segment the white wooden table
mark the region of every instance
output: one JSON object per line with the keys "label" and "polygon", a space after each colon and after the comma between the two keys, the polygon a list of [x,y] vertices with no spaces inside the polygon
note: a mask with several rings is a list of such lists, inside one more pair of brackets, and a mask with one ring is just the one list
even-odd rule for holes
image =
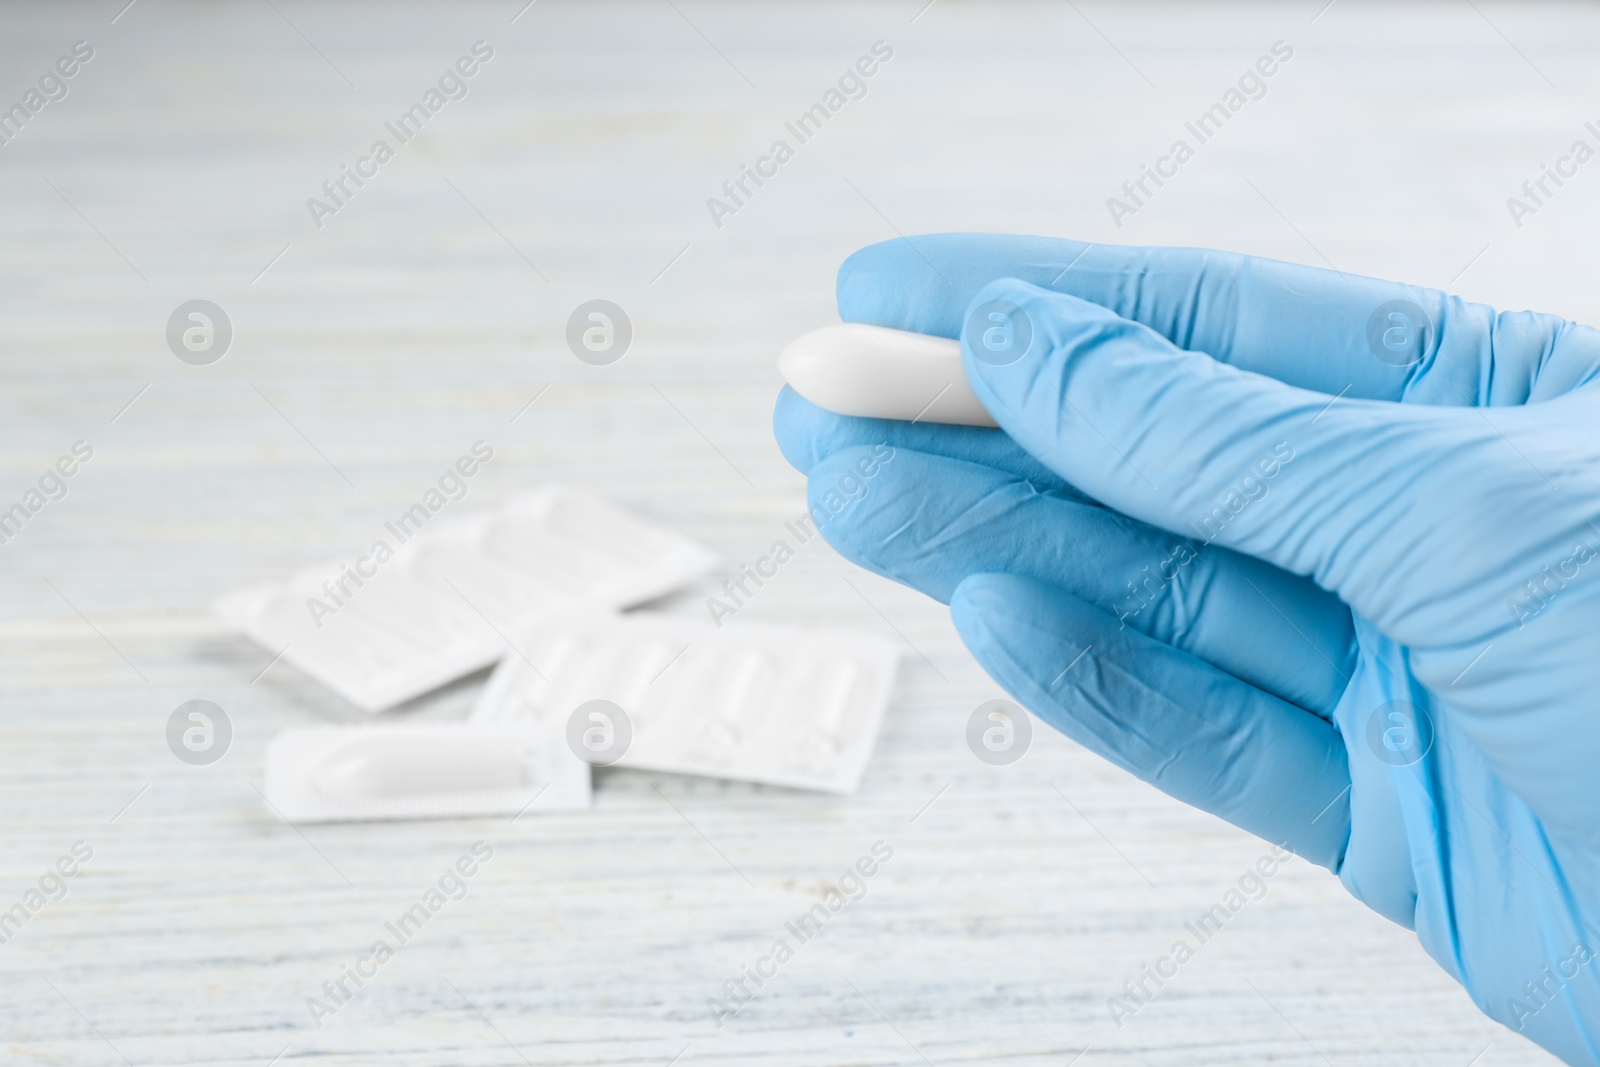
{"label": "white wooden table", "polygon": [[[1113,1026],[1105,1002],[1235,881],[1265,846],[1140,785],[1047,731],[1018,765],[988,768],[964,746],[966,714],[998,692],[963,651],[941,607],[809,546],[748,609],[763,618],[897,629],[915,649],[862,792],[848,799],[634,772],[600,773],[595,809],[582,815],[294,829],[271,816],[258,793],[262,745],[283,726],[358,715],[212,621],[216,593],[359,544],[480,436],[498,453],[470,491],[483,501],[547,479],[591,486],[740,560],[756,555],[803,505],[802,483],[771,444],[772,354],[786,338],[832,318],[832,270],[853,247],[902,234],[953,229],[1035,231],[1106,241],[1216,245],[1456,288],[1468,296],[1595,319],[1592,261],[1600,172],[1585,172],[1518,230],[1503,201],[1579,135],[1600,74],[1581,49],[1600,21],[1593,8],[1438,4],[1054,5],[631,3],[313,5],[98,1],[0,10],[0,103],[8,107],[80,39],[95,55],[0,154],[0,508],[80,438],[95,456],[0,552],[0,910],[11,906],[78,840],[94,857],[0,949],[3,1060],[21,1064],[916,1064],[1536,1064],[1550,1059],[1483,1018],[1403,932],[1357,906],[1325,873],[1295,862],[1126,1027]],[[1104,202],[1279,38],[1296,52],[1257,100],[1118,232]],[[879,877],[720,1031],[705,1005],[878,839],[895,849]],[[478,839],[495,849],[463,899],[448,906],[320,1030],[305,1005]],[[895,54],[839,116],[719,229],[704,203],[881,38]],[[454,100],[318,230],[305,205],[479,39],[495,53]],[[636,326],[633,349],[613,367],[580,364],[562,341],[568,312],[595,296],[621,303]],[[222,704],[236,731],[229,754],[209,768],[180,764],[163,737],[171,710],[193,697]],[[167,315],[196,297],[222,305],[236,333],[224,360],[184,365],[165,346]],[[461,716],[479,677],[427,699],[407,716]]]}

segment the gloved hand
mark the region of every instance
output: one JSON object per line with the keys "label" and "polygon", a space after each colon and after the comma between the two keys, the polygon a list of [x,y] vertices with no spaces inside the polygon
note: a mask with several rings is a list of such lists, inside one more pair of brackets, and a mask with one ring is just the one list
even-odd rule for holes
{"label": "gloved hand", "polygon": [[1332,870],[1360,901],[1408,928],[1486,1013],[1573,1063],[1600,1063],[1600,726],[1600,369],[1600,332],[1543,314],[1498,312],[1430,290],[1212,251],[1106,247],[1039,238],[949,234],[871,246],[851,256],[839,273],[841,318],[961,339],[967,376],[1001,431],[833,416],[785,389],[775,413],[776,434],[787,458],[810,477],[814,505],[881,442],[896,449],[856,500],[826,522],[825,537],[849,559],[949,603],[957,630],[988,673],[1043,720],[1155,786]]}

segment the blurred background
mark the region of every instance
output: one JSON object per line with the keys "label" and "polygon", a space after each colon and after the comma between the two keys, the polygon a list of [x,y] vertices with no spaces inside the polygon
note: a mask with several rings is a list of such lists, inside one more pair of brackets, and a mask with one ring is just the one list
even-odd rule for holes
{"label": "blurred background", "polygon": [[[847,1064],[1538,1064],[1555,1062],[1484,1018],[1402,930],[1366,911],[1322,871],[1294,860],[1132,1018],[1114,1021],[1107,1003],[1247,873],[1266,845],[1156,793],[1042,727],[1020,763],[991,768],[966,748],[966,716],[1000,691],[964,653],[942,606],[851,567],[816,541],[747,608],[751,618],[873,629],[907,647],[897,694],[861,792],[848,798],[626,770],[598,771],[593,811],[518,819],[292,827],[272,816],[259,795],[262,745],[283,726],[363,715],[214,620],[215,596],[361,545],[479,438],[496,451],[469,491],[482,504],[547,481],[587,487],[741,561],[757,556],[804,506],[804,486],[770,441],[775,352],[794,335],[835,320],[832,273],[860,245],[943,230],[1012,231],[1117,243],[1213,246],[1450,289],[1472,299],[1596,321],[1592,238],[1600,217],[1600,163],[1526,212],[1508,205],[1599,118],[1591,41],[1600,15],[1592,4],[1282,2],[1278,3],[636,2],[356,3],[116,1],[0,7],[0,110],[0,183],[0,509],[18,501],[78,441],[93,458],[0,549],[0,909],[78,842],[92,853],[66,891],[0,947],[1,1042],[14,1062],[62,1064]],[[308,1017],[307,1002],[477,840],[495,855],[456,901],[330,1020]],[[720,1027],[707,1005],[876,841],[894,850],[869,889]],[[167,748],[168,715],[192,698],[225,707],[234,733],[224,759],[190,767]],[[567,346],[568,316],[595,298],[624,309],[633,341],[616,363],[585,364]],[[174,356],[168,318],[193,299],[215,303],[232,329],[224,357],[200,366]],[[804,144],[785,129],[870,54],[877,69]],[[1281,61],[1205,144],[1185,131],[1267,54]],[[460,718],[484,681],[480,674],[401,710],[402,719]],[[404,143],[388,129],[467,56],[478,61]],[[1123,189],[1183,137],[1196,151],[1152,196]],[[723,189],[782,137],[795,154],[737,202]],[[382,139],[394,150],[361,184],[335,184]],[[716,578],[667,605],[698,613]]]}

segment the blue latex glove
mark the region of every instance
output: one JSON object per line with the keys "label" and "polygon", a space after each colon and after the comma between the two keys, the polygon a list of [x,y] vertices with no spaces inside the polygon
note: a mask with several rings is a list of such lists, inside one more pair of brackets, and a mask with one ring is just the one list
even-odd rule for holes
{"label": "blue latex glove", "polygon": [[[967,375],[1002,431],[837,417],[784,390],[774,420],[784,455],[810,478],[814,505],[882,441],[897,451],[823,532],[847,558],[950,604],[956,628],[987,672],[1043,720],[1150,783],[1333,871],[1360,901],[1408,928],[1486,1013],[1573,1063],[1600,1063],[1600,777],[1600,390],[1600,332],[1540,314],[1498,312],[1429,290],[1212,251],[1106,247],[1039,238],[947,234],[868,247],[841,268],[837,296],[842,319],[962,339]],[[983,348],[994,322],[1031,341],[1022,356]]]}

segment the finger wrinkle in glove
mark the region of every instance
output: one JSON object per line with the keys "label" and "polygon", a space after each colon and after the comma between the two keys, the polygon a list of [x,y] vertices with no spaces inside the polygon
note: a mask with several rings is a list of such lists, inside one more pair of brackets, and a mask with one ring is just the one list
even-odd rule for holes
{"label": "finger wrinkle in glove", "polygon": [[[977,631],[966,638],[976,651],[988,651],[985,664],[1023,703],[1059,730],[1117,764],[1122,769],[1148,782],[1160,778],[1175,757],[1142,733],[1112,717],[1104,700],[1100,674],[1101,658],[1092,650],[1062,642],[1060,635],[1015,617],[1008,622],[1024,632],[1001,639],[986,617],[979,616],[973,624]],[[1063,664],[1071,664],[1070,675],[1082,672],[1089,680],[1087,686],[1075,678],[1063,691],[1035,680],[1032,669],[1011,654],[1010,648],[1032,645],[1054,649]],[[1080,715],[1063,701],[1074,692],[1080,699],[1074,703],[1095,714]]]}

